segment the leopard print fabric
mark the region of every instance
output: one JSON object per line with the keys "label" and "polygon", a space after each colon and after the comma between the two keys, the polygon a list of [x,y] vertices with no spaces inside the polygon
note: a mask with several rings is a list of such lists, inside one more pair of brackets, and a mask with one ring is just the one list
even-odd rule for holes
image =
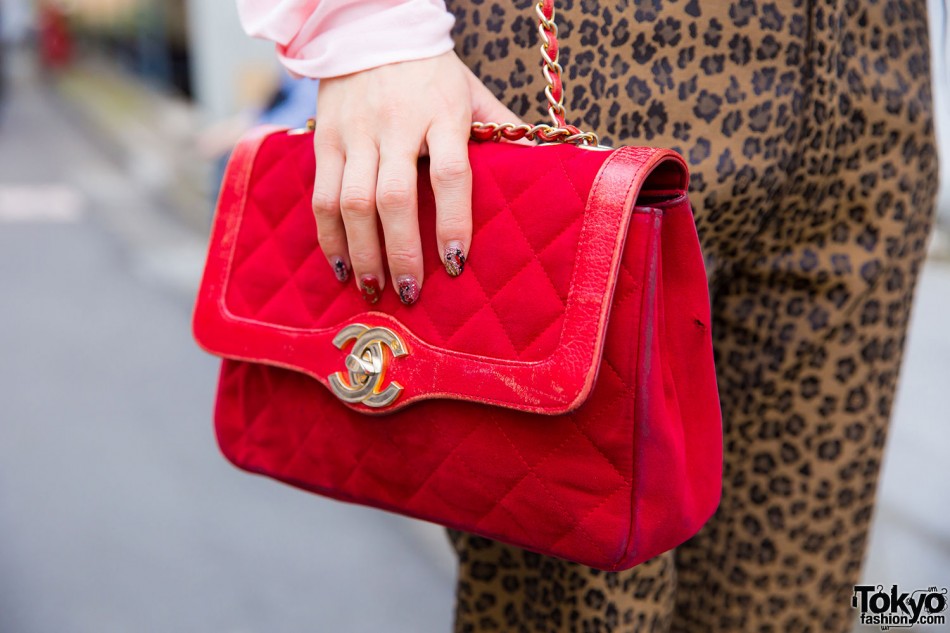
{"label": "leopard print fabric", "polygon": [[[557,4],[569,121],[599,133],[603,143],[673,147],[686,158],[692,173],[690,191],[710,278],[716,359],[724,419],[725,460],[723,497],[719,511],[695,538],[675,550],[625,572],[607,573],[539,555],[476,536],[449,531],[460,562],[455,631],[700,632],[848,632],[853,616],[849,598],[861,568],[913,294],[932,220],[937,179],[929,72],[929,42],[925,0],[559,0]],[[450,0],[457,53],[502,102],[528,121],[546,120],[537,49],[539,43],[532,1]]]}

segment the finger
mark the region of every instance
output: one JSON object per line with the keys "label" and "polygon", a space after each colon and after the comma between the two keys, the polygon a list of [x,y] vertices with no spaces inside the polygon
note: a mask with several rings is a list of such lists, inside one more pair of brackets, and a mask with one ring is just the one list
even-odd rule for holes
{"label": "finger", "polygon": [[412,150],[399,139],[388,143],[384,140],[380,148],[379,178],[377,183],[376,200],[385,238],[388,263],[399,298],[405,305],[411,305],[418,300],[423,280],[422,253],[418,217],[416,180],[417,174],[418,149]]}
{"label": "finger", "polygon": [[351,264],[361,292],[365,300],[372,304],[378,302],[384,282],[382,261],[377,228],[376,189],[379,155],[377,147],[368,139],[352,147],[347,147],[340,197],[342,215]]}
{"label": "finger", "polygon": [[472,230],[472,176],[468,153],[468,127],[447,123],[435,123],[427,135],[430,160],[430,175],[436,206],[436,233],[440,258],[448,274],[454,278],[463,272],[471,244]]}
{"label": "finger", "polygon": [[331,132],[316,131],[314,139],[316,166],[312,203],[312,208],[316,221],[319,244],[337,279],[343,284],[349,279],[350,267],[345,229],[341,214],[340,203],[340,193],[344,167],[343,151]]}

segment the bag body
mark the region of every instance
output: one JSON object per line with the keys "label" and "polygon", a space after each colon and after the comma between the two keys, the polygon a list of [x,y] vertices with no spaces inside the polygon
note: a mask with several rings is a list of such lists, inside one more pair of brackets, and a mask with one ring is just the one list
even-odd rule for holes
{"label": "bag body", "polygon": [[425,267],[425,290],[416,305],[404,306],[390,289],[370,307],[352,284],[339,284],[319,248],[310,204],[314,166],[312,131],[263,127],[247,135],[233,152],[222,187],[194,319],[194,333],[201,347],[223,358],[215,414],[217,439],[224,455],[237,466],[325,496],[405,514],[605,570],[626,569],[679,544],[694,534],[715,510],[720,497],[722,457],[721,420],[712,352],[706,276],[686,189],[689,175],[681,157],[671,150],[629,147],[605,150],[565,145],[524,146],[506,143],[469,143],[473,180],[473,240],[464,275],[449,278],[436,256],[434,203],[425,160],[419,165],[418,198]]}

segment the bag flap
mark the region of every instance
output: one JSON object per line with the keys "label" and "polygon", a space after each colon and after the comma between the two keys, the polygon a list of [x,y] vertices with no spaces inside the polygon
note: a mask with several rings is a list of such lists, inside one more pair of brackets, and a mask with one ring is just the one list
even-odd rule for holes
{"label": "bag flap", "polygon": [[[462,399],[536,413],[559,414],[575,409],[588,397],[598,371],[608,315],[631,215],[642,216],[645,227],[658,228],[659,210],[634,206],[648,176],[650,194],[671,195],[685,194],[688,173],[680,156],[670,150],[635,147],[606,151],[563,145],[525,146],[502,143],[469,143],[473,177],[473,242],[463,275],[447,276],[437,255],[434,202],[425,159],[419,165],[418,199],[425,265],[424,287],[417,304],[405,307],[387,284],[378,303],[370,307],[352,282],[340,284],[319,248],[310,204],[314,169],[312,133],[268,127],[254,129],[235,148],[225,173],[194,317],[194,337],[205,350],[225,358],[261,363],[303,372],[331,390],[349,406],[365,413],[391,412],[426,398]],[[648,239],[659,239],[657,229],[642,237],[645,259]]]}

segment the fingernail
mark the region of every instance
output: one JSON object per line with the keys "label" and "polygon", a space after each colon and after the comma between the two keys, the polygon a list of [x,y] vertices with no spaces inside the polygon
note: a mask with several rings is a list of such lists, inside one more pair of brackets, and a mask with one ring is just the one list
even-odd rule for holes
{"label": "fingernail", "polygon": [[411,275],[403,275],[396,280],[399,297],[402,302],[406,305],[412,305],[418,300],[420,292],[419,285],[415,277]]}
{"label": "fingernail", "polygon": [[330,259],[335,276],[339,282],[344,283],[349,280],[350,269],[344,260],[341,257],[335,256]]}
{"label": "fingernail", "polygon": [[463,272],[466,260],[462,243],[458,241],[451,241],[446,244],[444,253],[443,262],[447,273],[452,277],[457,277]]}
{"label": "fingernail", "polygon": [[377,303],[380,299],[381,293],[379,282],[375,275],[364,275],[360,277],[360,288],[363,299],[368,303],[373,304]]}

